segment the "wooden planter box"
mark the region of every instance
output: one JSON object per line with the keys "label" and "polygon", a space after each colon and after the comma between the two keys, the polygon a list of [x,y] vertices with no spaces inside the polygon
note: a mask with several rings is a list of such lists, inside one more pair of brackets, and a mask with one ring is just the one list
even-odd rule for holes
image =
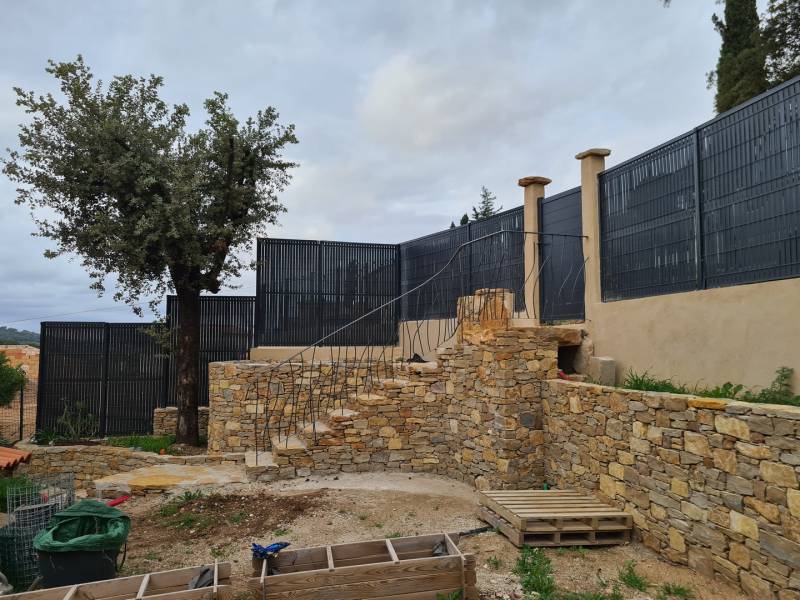
{"label": "wooden planter box", "polygon": [[138,600],[144,598],[151,600],[230,600],[233,596],[230,584],[231,564],[226,562],[213,565],[214,573],[214,582],[212,586],[191,590],[187,590],[188,583],[206,567],[202,566],[150,573],[142,575],[105,580],[69,586],[38,590],[3,596],[3,600]]}
{"label": "wooden planter box", "polygon": [[463,590],[460,599],[477,600],[475,569],[475,556],[462,554],[456,544],[458,540],[456,534],[440,534],[368,541],[283,551],[269,561],[253,559],[254,576],[247,584],[260,600],[294,599],[337,600],[435,600]]}

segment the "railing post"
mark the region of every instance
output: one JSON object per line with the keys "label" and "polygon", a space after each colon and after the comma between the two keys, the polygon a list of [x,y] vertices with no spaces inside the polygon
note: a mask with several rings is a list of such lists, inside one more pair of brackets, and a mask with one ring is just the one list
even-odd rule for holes
{"label": "railing post", "polygon": [[524,294],[527,317],[533,319],[540,320],[540,296],[537,292],[537,287],[540,283],[539,278],[538,234],[539,230],[539,200],[544,197],[544,187],[552,181],[548,178],[539,176],[529,176],[518,180],[518,185],[524,189],[524,207],[523,211],[524,223],[524,273],[525,282]]}
{"label": "railing post", "polygon": [[701,157],[700,145],[699,128],[695,128],[693,132],[694,166],[693,164],[693,184],[695,200],[695,212],[694,216],[695,224],[695,241],[697,289],[701,290],[706,288],[706,282],[703,237],[702,196],[700,181],[701,173],[700,155]]}
{"label": "railing post", "polygon": [[609,149],[597,148],[592,148],[576,155],[576,159],[581,160],[581,201],[582,219],[583,253],[584,261],[586,266],[584,276],[585,283],[584,306],[586,323],[593,319],[593,307],[602,302],[601,277],[599,184],[599,174],[605,170],[605,157],[611,153]]}

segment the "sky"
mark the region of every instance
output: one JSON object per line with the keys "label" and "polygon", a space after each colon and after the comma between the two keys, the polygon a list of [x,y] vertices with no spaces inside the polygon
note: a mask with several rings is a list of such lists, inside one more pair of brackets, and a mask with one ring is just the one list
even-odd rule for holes
{"label": "sky", "polygon": [[[191,129],[203,125],[202,102],[216,90],[229,92],[232,109],[242,119],[269,105],[278,108],[283,123],[294,123],[299,141],[286,155],[301,164],[281,198],[288,211],[268,233],[274,237],[397,243],[443,229],[478,202],[481,186],[489,187],[504,208],[519,206],[524,201],[518,178],[535,174],[551,178],[548,195],[579,185],[579,164],[573,155],[592,146],[611,148],[610,167],[713,118],[713,91],[706,89],[706,73],[715,66],[720,41],[710,22],[715,0],[674,0],[668,9],[658,0],[339,0],[218,0],[34,1],[0,0],[0,153],[17,146],[18,126],[26,117],[15,103],[13,85],[39,92],[58,91],[53,79],[44,72],[47,59],[66,61],[81,53],[97,78],[107,80],[117,74],[163,75],[163,97],[171,103],[186,102],[192,110]],[[30,235],[36,230],[28,209],[14,204],[14,186],[0,174],[0,324],[38,332],[41,320],[136,321],[130,307],[112,300],[113,282],[104,298],[89,289],[89,278],[76,258],[45,259],[42,252],[53,243]],[[226,293],[253,295],[256,274],[248,272]]]}

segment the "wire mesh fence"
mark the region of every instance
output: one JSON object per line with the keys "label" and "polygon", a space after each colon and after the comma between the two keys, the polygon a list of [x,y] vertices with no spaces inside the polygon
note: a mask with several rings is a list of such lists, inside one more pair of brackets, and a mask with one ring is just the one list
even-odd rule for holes
{"label": "wire mesh fence", "polygon": [[17,393],[9,405],[0,407],[0,444],[9,444],[21,441],[29,441],[34,434],[36,426],[36,414],[38,381],[34,379],[28,379],[25,387],[21,392]]}
{"label": "wire mesh fence", "polygon": [[6,487],[6,498],[8,523],[0,529],[0,564],[3,572],[17,592],[27,589],[39,574],[39,561],[33,543],[36,536],[47,527],[53,515],[73,504],[75,500],[74,476],[70,473],[21,478],[14,484]]}

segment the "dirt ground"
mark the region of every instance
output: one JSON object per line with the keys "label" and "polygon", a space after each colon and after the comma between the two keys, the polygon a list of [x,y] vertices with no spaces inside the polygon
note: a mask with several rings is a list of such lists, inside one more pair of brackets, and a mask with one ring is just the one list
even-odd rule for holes
{"label": "dirt ground", "polygon": [[[289,541],[293,548],[438,532],[460,532],[486,525],[475,517],[476,500],[473,490],[461,484],[433,477],[396,474],[362,474],[263,484],[240,484],[199,498],[175,500],[159,496],[136,497],[119,506],[131,515],[133,522],[123,574],[127,575],[208,563],[215,559],[232,562],[240,599],[245,599],[242,577],[251,576],[250,544]],[[603,581],[612,584],[625,560],[636,560],[637,570],[656,585],[666,582],[691,587],[697,600],[745,600],[739,591],[722,581],[711,581],[684,567],[671,565],[640,544],[581,550],[547,549],[560,589],[578,592],[599,590]],[[478,557],[478,584],[483,598],[521,599],[523,595],[511,571],[519,551],[501,535],[489,532],[465,538],[459,546]],[[641,600],[656,596],[655,587],[650,595],[623,588],[625,598]]]}

